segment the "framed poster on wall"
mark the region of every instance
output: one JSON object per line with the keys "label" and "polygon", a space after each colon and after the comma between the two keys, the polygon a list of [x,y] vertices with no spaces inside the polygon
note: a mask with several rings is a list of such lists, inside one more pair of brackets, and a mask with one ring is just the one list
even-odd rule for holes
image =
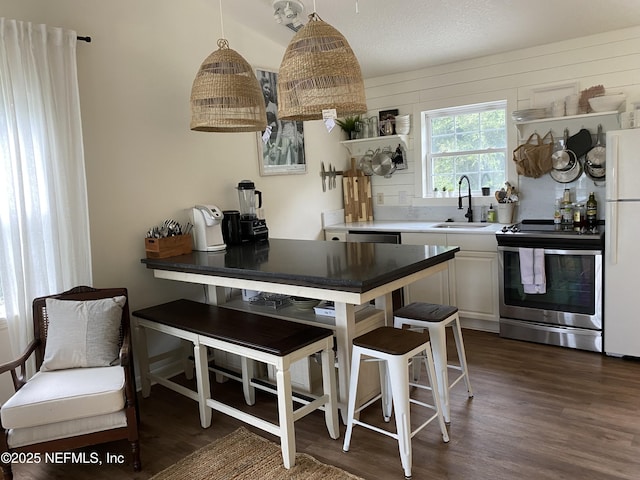
{"label": "framed poster on wall", "polygon": [[264,95],[267,117],[268,133],[263,132],[257,133],[258,153],[261,176],[272,175],[301,174],[306,172],[306,162],[305,158],[303,122],[299,121],[283,121],[278,119],[277,110],[278,106],[277,91],[277,73],[257,68],[256,75]]}

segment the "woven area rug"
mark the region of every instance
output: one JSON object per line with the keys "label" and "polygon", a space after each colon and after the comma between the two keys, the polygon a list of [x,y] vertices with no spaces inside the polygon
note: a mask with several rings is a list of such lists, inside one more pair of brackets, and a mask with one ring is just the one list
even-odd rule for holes
{"label": "woven area rug", "polygon": [[311,456],[303,453],[297,453],[295,466],[287,471],[283,464],[280,446],[241,427],[232,433],[200,449],[155,475],[151,480],[304,480],[364,480],[358,477],[333,466],[320,463]]}

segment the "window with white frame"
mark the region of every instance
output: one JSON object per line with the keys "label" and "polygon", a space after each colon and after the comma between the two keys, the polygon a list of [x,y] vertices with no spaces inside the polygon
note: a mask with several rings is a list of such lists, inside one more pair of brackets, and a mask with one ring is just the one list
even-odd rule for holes
{"label": "window with white frame", "polygon": [[489,187],[492,192],[502,187],[506,179],[507,140],[506,119],[506,101],[502,101],[476,104],[423,112],[426,138],[426,153],[423,168],[424,175],[423,184],[426,197],[431,191],[433,196],[438,196],[443,191],[457,191],[460,177],[465,174],[470,180],[472,192],[480,192],[482,187]]}

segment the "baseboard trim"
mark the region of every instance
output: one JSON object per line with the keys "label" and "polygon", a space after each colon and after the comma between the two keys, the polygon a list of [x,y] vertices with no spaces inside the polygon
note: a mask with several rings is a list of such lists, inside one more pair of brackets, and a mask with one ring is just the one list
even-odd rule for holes
{"label": "baseboard trim", "polygon": [[460,318],[461,328],[483,331],[491,333],[499,333],[499,321],[477,319],[471,318],[466,318],[461,316]]}

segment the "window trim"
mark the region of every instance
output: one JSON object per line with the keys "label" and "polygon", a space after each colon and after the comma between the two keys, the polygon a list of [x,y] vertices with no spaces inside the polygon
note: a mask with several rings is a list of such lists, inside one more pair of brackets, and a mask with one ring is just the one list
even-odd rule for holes
{"label": "window trim", "polygon": [[[504,110],[505,114],[505,137],[508,137],[508,126],[507,103],[507,99],[497,100],[498,101],[483,102],[440,109],[429,110],[421,112],[421,121],[424,126],[424,142],[428,145],[428,140],[432,136],[430,119],[441,118],[455,116],[462,114],[475,114],[497,110]],[[430,179],[429,169],[427,159],[431,159],[434,157],[427,147],[424,154],[420,159],[422,166],[422,195],[432,196],[432,189],[429,185]],[[506,138],[505,147],[497,149],[495,148],[474,150],[470,150],[464,153],[471,154],[501,152],[505,151],[505,179],[508,175],[506,162],[508,158],[508,138]],[[472,194],[478,195],[482,191],[478,190],[472,190]],[[437,157],[446,156],[448,155],[435,155]],[[455,155],[461,153],[456,150]]]}
{"label": "window trim", "polygon": [[[419,128],[415,129],[416,135],[419,131],[420,137],[416,138],[415,149],[415,155],[414,196],[412,204],[418,206],[432,206],[457,205],[457,198],[444,198],[429,196],[425,196],[425,188],[422,183],[425,177],[424,164],[422,160],[426,155],[428,147],[425,132],[426,124],[423,112],[435,110],[453,109],[469,105],[502,101],[506,100],[507,113],[517,109],[517,88],[512,88],[501,91],[484,92],[458,96],[451,95],[447,96],[442,95],[438,98],[438,92],[430,92],[431,99],[414,105],[414,118],[418,118],[420,123]],[[507,117],[507,153],[516,148],[518,140],[516,128],[508,128],[513,125]],[[506,177],[512,185],[518,186],[518,178],[514,162],[507,159]],[[478,197],[478,200],[490,199],[490,197]]]}

